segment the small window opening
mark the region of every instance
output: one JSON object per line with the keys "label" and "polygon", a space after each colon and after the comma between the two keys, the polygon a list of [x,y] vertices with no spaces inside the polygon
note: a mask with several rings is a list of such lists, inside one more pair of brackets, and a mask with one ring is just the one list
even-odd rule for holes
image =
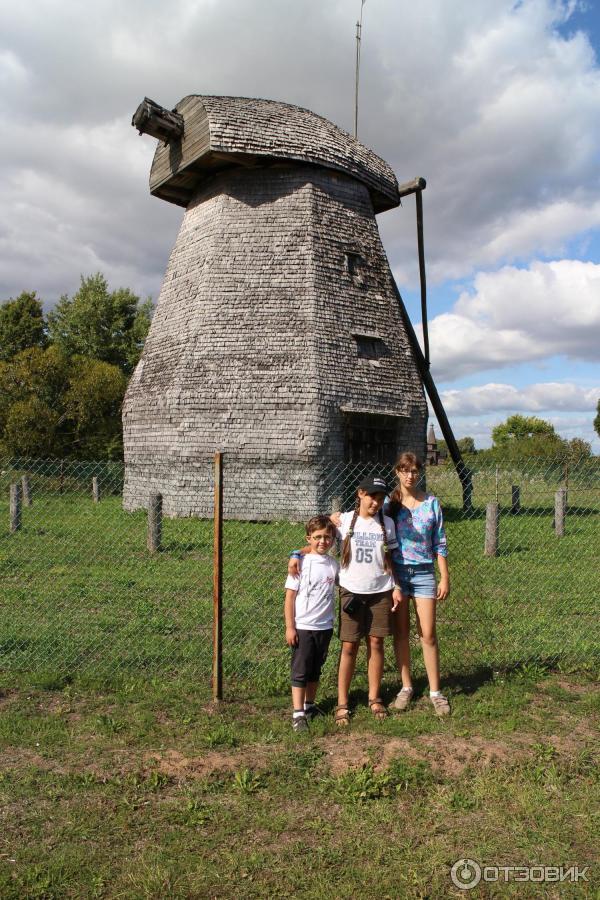
{"label": "small window opening", "polygon": [[349,251],[345,253],[346,267],[346,271],[354,283],[363,286],[366,282],[366,261],[358,252]]}
{"label": "small window opening", "polygon": [[389,349],[385,342],[381,338],[373,336],[358,334],[353,335],[356,342],[358,358],[377,360],[390,355]]}

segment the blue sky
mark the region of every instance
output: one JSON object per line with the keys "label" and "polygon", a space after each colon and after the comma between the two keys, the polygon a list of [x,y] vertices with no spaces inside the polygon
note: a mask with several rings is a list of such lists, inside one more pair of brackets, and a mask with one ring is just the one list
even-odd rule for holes
{"label": "blue sky", "polygon": [[[600,390],[600,65],[600,19],[597,4],[575,0],[365,0],[358,137],[391,164],[401,183],[419,175],[427,179],[424,203],[432,371],[457,436],[473,435],[478,446],[489,445],[491,428],[515,411],[551,420],[562,435],[584,437],[600,453],[592,423]],[[54,0],[50,16],[45,0],[0,6],[0,111],[3,139],[0,149],[0,300],[34,288],[50,308],[62,293],[74,293],[81,277],[101,270],[114,288],[123,285],[156,299],[183,211],[149,196],[146,184],[155,142],[136,136],[130,117],[145,94],[169,108],[188,93],[245,95],[278,99],[310,108],[351,132],[353,125],[355,27],[361,0],[128,0],[127,5],[115,0]],[[408,197],[401,208],[378,216],[379,226],[392,269],[416,326],[420,319],[414,200]]]}

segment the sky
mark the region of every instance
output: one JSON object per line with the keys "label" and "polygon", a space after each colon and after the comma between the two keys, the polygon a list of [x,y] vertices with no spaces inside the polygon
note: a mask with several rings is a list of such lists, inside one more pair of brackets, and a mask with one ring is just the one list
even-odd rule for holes
{"label": "sky", "polygon": [[[420,175],[428,181],[423,195],[431,369],[456,437],[473,436],[477,447],[490,446],[492,428],[513,413],[543,417],[565,438],[582,437],[600,454],[600,442],[592,426],[600,386],[600,3],[584,0],[364,0],[359,103],[359,139],[390,163],[401,183]],[[156,141],[138,135],[129,123],[144,95],[171,109],[187,93],[251,96],[280,100],[309,108],[351,133],[354,123],[355,23],[361,12],[361,0],[88,0],[31,0],[18,4],[0,0],[0,301],[34,289],[49,309],[63,293],[74,294],[82,277],[101,271],[114,289],[123,286],[156,299],[184,210],[148,195],[148,176]],[[417,331],[421,319],[413,196],[377,219],[390,264]]]}

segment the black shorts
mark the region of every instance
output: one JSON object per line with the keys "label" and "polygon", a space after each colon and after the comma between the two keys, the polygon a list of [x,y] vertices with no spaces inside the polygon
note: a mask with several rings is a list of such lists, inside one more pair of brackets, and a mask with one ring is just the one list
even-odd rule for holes
{"label": "black shorts", "polygon": [[293,687],[305,687],[308,683],[320,681],[321,670],[326,660],[333,629],[326,630],[297,630],[298,644],[292,649],[291,666],[291,683]]}

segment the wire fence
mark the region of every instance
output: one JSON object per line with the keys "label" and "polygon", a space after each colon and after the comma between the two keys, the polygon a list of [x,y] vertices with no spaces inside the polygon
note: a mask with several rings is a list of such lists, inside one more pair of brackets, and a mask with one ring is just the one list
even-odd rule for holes
{"label": "wire fence", "polygon": [[[111,463],[11,459],[0,462],[0,670],[22,678],[59,680],[186,676],[210,687],[213,653],[213,519],[159,517],[153,536],[155,550],[149,549],[148,510],[125,511],[122,500],[123,466]],[[449,465],[428,467],[426,488],[436,494],[443,505],[450,552],[451,596],[439,609],[439,633],[443,673],[458,673],[480,666],[499,668],[531,662],[590,669],[599,662],[598,601],[600,582],[600,459],[594,457],[567,471],[561,463],[535,461],[525,466],[481,468],[472,465],[472,499],[465,507],[463,485]],[[289,552],[304,543],[304,522],[313,514],[352,507],[357,484],[366,474],[381,473],[394,485],[393,470],[364,463],[330,468],[321,474],[322,509],[310,508],[300,495],[294,519],[247,520],[226,518],[223,530],[223,669],[226,695],[287,690],[289,651],[284,642],[283,589]],[[238,476],[226,455],[223,476],[226,509],[234,507]],[[391,641],[386,662],[386,679],[395,679]],[[206,460],[208,492],[213,488],[213,460]],[[324,678],[333,680],[336,662],[332,652]],[[415,668],[422,669],[420,652],[414,652]],[[277,477],[271,478],[269,492],[277,491]]]}

